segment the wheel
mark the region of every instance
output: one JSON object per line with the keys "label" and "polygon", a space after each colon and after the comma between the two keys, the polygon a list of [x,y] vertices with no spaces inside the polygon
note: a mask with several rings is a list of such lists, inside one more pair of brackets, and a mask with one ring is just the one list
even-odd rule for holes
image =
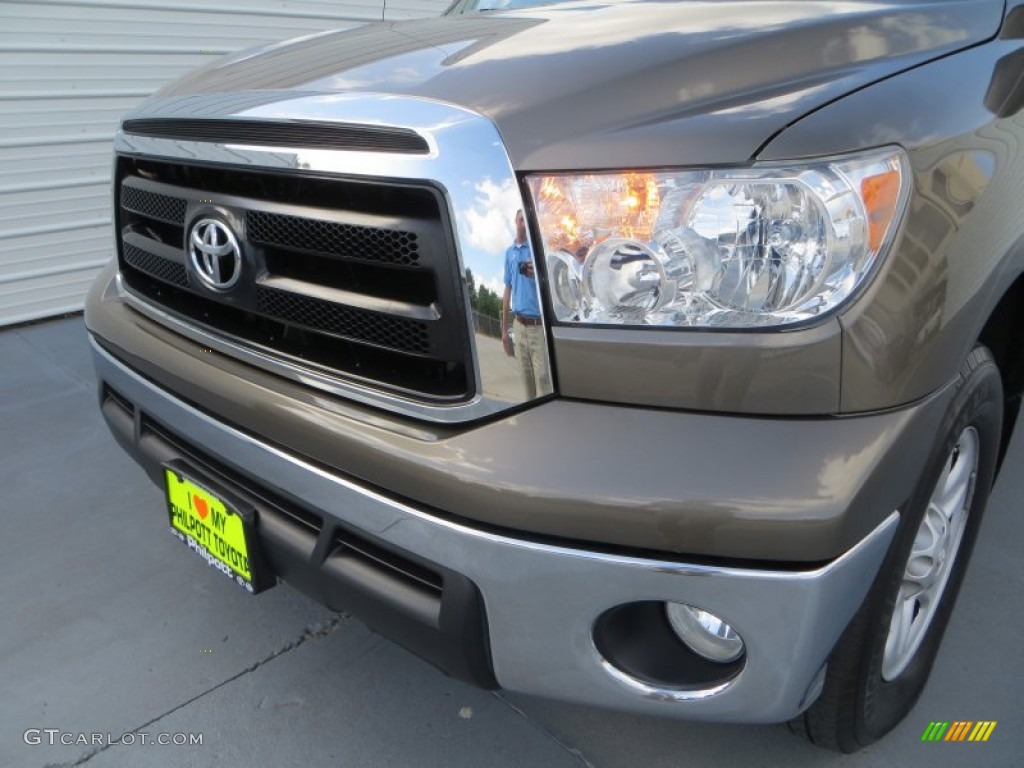
{"label": "wheel", "polygon": [[987,348],[977,346],[962,366],[956,390],[939,433],[939,438],[914,493],[908,503],[887,556],[865,601],[830,655],[823,692],[809,710],[789,724],[819,746],[852,753],[884,736],[904,718],[921,694],[934,661],[964,576],[990,492],[999,450],[1003,398],[1000,374]]}

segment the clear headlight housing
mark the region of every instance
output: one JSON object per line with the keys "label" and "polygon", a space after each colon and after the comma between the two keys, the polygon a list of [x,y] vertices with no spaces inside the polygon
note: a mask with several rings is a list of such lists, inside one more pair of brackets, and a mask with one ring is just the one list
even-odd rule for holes
{"label": "clear headlight housing", "polygon": [[909,195],[909,166],[903,150],[891,147],[836,159],[756,166],[744,169],[642,171],[531,175],[528,179],[543,241],[549,292],[557,321],[569,323],[726,328],[782,326],[814,320],[842,305],[868,278],[892,238]]}

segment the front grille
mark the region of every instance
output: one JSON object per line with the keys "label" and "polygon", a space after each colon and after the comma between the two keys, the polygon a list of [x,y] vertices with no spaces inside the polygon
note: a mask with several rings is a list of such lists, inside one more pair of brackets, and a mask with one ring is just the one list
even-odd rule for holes
{"label": "front grille", "polygon": [[335,303],[272,288],[257,287],[257,308],[260,313],[291,323],[329,332],[339,333],[345,336],[416,354],[430,354],[430,341],[426,324],[401,318],[382,316],[376,313],[343,307]]}
{"label": "front grille", "polygon": [[298,248],[319,253],[342,255],[348,258],[410,266],[418,264],[419,256],[415,233],[371,227],[358,226],[314,219],[255,211],[249,211],[245,217],[249,239],[254,243],[291,248]]}
{"label": "front grille", "polygon": [[125,263],[134,269],[144,272],[165,282],[183,287],[188,285],[187,273],[183,265],[174,262],[143,250],[128,243],[123,243],[123,256]]}
{"label": "front grille", "polygon": [[164,195],[130,186],[125,186],[122,190],[121,205],[125,210],[167,223],[180,225],[184,224],[187,206],[187,201],[181,198]]}
{"label": "front grille", "polygon": [[[427,186],[166,162],[123,156],[117,162],[117,223],[121,271],[127,289],[149,302],[236,345],[249,346],[293,364],[366,386],[427,402],[461,402],[473,397],[468,323],[446,209],[440,192]],[[242,253],[241,277],[231,288],[220,291],[205,286],[187,257],[189,228],[200,218],[218,218],[236,236]]]}

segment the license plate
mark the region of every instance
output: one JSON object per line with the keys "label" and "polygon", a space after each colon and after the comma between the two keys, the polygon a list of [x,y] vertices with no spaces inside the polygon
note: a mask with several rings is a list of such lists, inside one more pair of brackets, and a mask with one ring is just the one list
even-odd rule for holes
{"label": "license plate", "polygon": [[263,585],[254,527],[255,511],[236,500],[229,500],[229,494],[211,490],[208,483],[196,479],[180,467],[176,461],[164,467],[166,483],[167,503],[171,533],[207,563],[250,593],[260,592]]}

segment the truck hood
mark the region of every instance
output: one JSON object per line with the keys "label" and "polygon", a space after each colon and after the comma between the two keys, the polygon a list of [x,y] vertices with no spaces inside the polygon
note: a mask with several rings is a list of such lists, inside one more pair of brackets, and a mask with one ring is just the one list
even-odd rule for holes
{"label": "truck hood", "polygon": [[157,99],[203,93],[255,91],[326,93],[357,91],[410,95],[454,104],[488,115],[503,136],[514,166],[520,170],[738,163],[750,159],[775,134],[805,114],[857,88],[996,35],[1003,16],[1003,0],[861,1],[840,2],[740,0],[701,2],[647,2],[636,0],[616,3],[575,2],[523,10],[379,24],[272,45],[211,64],[159,92]]}

